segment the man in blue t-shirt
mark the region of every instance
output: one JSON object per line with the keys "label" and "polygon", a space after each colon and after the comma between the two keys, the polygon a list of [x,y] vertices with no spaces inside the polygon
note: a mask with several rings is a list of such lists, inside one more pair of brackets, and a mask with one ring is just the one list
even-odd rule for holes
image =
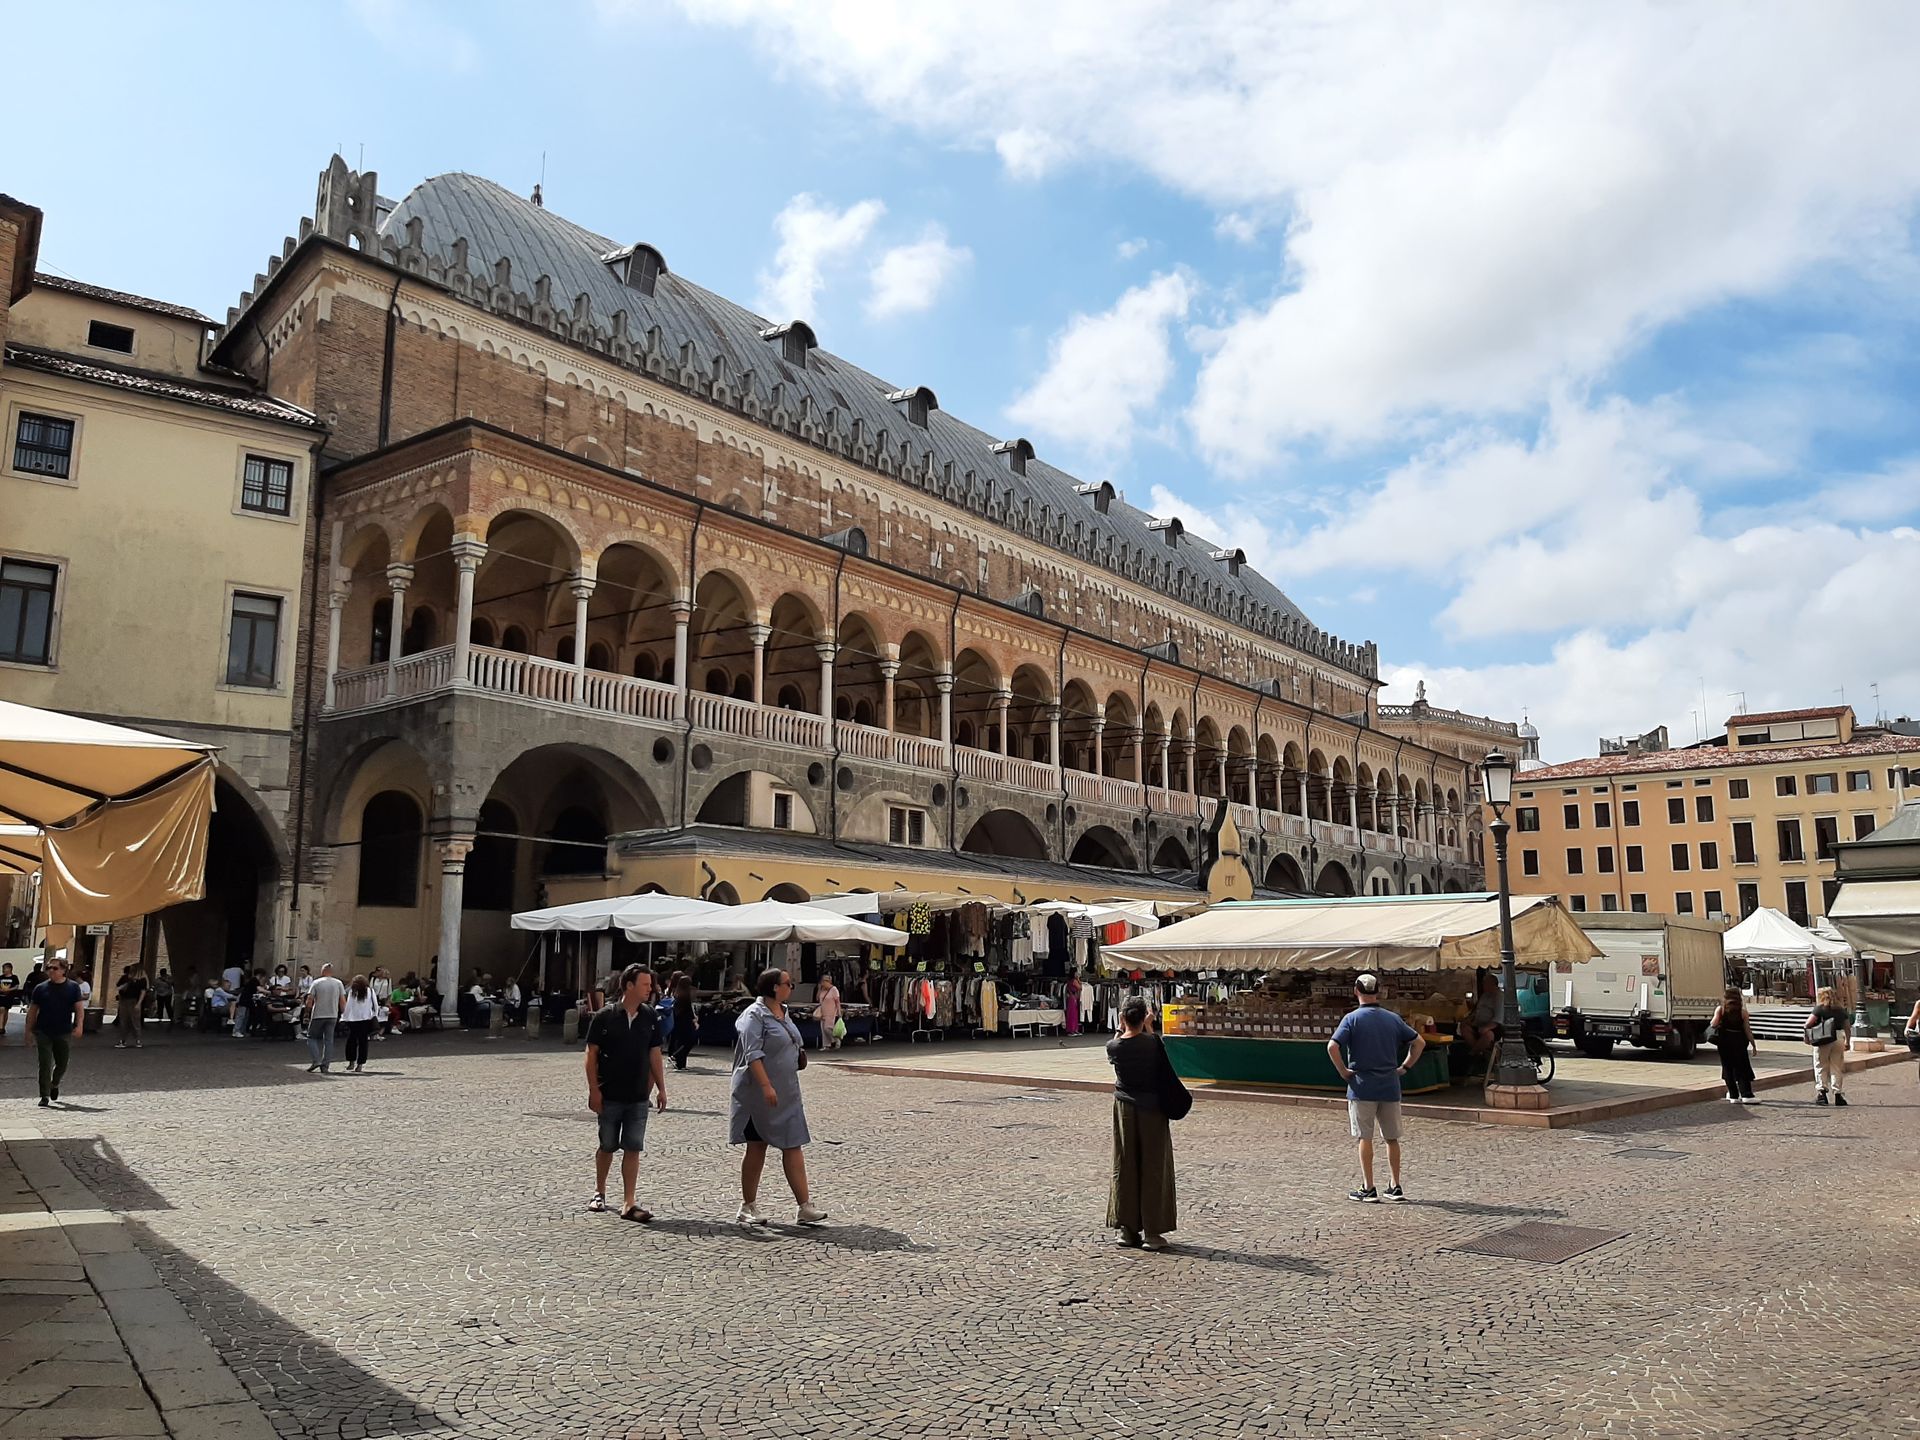
{"label": "man in blue t-shirt", "polygon": [[[1358,975],[1355,986],[1357,1008],[1341,1021],[1327,1047],[1332,1063],[1347,1083],[1351,1132],[1357,1143],[1364,1185],[1349,1193],[1349,1199],[1365,1203],[1406,1200],[1401,1185],[1401,1077],[1417,1062],[1425,1047],[1424,1039],[1397,1014],[1379,1005],[1379,979],[1368,972]],[[1374,1187],[1373,1140],[1376,1124],[1386,1141],[1392,1180],[1383,1197]]]}
{"label": "man in blue t-shirt", "polygon": [[65,961],[56,957],[47,964],[47,979],[31,991],[26,1029],[36,1042],[38,1057],[40,1106],[46,1107],[59,1098],[59,1086],[70,1059],[70,1037],[77,1032],[84,1033],[84,1002],[81,987],[68,978]]}

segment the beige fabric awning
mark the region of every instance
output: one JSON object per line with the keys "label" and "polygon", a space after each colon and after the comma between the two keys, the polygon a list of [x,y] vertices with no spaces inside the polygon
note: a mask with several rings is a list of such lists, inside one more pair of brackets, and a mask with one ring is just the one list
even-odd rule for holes
{"label": "beige fabric awning", "polygon": [[[1323,971],[1468,969],[1499,964],[1498,901],[1494,896],[1368,897],[1329,900],[1263,901],[1223,904],[1189,920],[1102,949],[1103,958],[1145,969],[1183,971],[1210,970]],[[1581,961],[1600,953],[1553,896],[1527,896],[1512,898],[1516,958],[1522,966],[1541,967],[1555,961]]]}
{"label": "beige fabric awning", "polygon": [[1920,878],[1843,882],[1829,912],[1828,918],[1853,947],[1897,955],[1920,952]]}
{"label": "beige fabric awning", "polygon": [[[212,747],[0,700],[0,827],[26,830],[37,836],[44,922],[56,924],[104,923],[202,897],[214,784]],[[0,839],[0,861],[23,872],[34,869],[27,846]]]}

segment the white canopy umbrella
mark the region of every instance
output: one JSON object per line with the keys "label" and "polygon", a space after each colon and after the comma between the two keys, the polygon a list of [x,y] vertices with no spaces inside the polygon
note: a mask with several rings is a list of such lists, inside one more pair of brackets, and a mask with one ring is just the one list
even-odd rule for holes
{"label": "white canopy umbrella", "polygon": [[1762,907],[1722,935],[1723,948],[1727,958],[1749,962],[1790,962],[1851,957],[1853,950],[1843,941],[1826,939],[1799,925],[1779,910]]}
{"label": "white canopy umbrella", "polygon": [[1920,878],[1896,878],[1844,881],[1832,906],[1829,917],[1841,934],[1861,948],[1899,955],[1920,952]]}
{"label": "white canopy umbrella", "polygon": [[731,907],[717,906],[713,911],[662,917],[623,927],[629,939],[639,942],[658,941],[768,942],[785,941],[816,942],[841,941],[891,945],[905,944],[907,932],[862,921],[817,906],[775,901],[764,901]]}
{"label": "white canopy umbrella", "polygon": [[641,894],[604,898],[516,913],[511,920],[512,929],[541,932],[558,931],[588,932],[618,929],[655,919],[733,908],[702,899],[660,894]]}

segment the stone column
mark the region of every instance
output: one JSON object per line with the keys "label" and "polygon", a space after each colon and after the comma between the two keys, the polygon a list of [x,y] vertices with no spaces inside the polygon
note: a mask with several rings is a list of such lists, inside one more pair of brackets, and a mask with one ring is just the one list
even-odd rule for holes
{"label": "stone column", "polygon": [[820,692],[820,714],[825,723],[832,724],[834,717],[834,664],[837,653],[836,645],[829,643],[816,644],[816,651],[821,663]]}
{"label": "stone column", "polygon": [[442,995],[443,1013],[450,1018],[457,1014],[457,1001],[461,989],[460,952],[465,860],[474,842],[464,838],[443,840],[436,845],[441,866],[439,955],[438,984]]}
{"label": "stone column", "polygon": [[1355,832],[1357,840],[1360,828],[1358,805],[1358,790],[1356,786],[1350,786],[1348,791],[1349,809],[1349,822],[1351,827]]}
{"label": "stone column", "polygon": [[452,680],[456,688],[469,682],[472,628],[476,574],[485,556],[486,546],[479,541],[464,537],[455,540],[451,548],[457,571],[457,593]]}
{"label": "stone column", "polygon": [[1170,766],[1171,737],[1164,734],[1159,739],[1160,788],[1165,792],[1171,789]]}
{"label": "stone column", "polygon": [[771,624],[756,623],[747,626],[747,634],[753,651],[752,668],[752,700],[755,705],[765,705],[765,660],[766,646],[771,635]]}
{"label": "stone column", "polygon": [[1046,706],[1046,716],[1049,727],[1049,762],[1056,772],[1062,769],[1063,763],[1060,748],[1060,725],[1062,714],[1062,707],[1057,704]]}
{"label": "stone column", "polygon": [[1300,780],[1299,815],[1304,825],[1310,829],[1309,786],[1310,771],[1304,767],[1304,762],[1303,767],[1299,772]]}
{"label": "stone column", "polygon": [[[586,668],[588,641],[588,613],[590,600],[595,588],[595,579],[581,573],[570,578],[569,587],[574,600],[574,645],[573,666],[576,676],[582,675]],[[579,698],[579,686],[576,680],[576,698]]]}
{"label": "stone column", "polygon": [[1143,794],[1148,783],[1145,761],[1145,736],[1144,727],[1137,727],[1132,732],[1132,742],[1134,754],[1135,781],[1142,787]]}
{"label": "stone column", "polygon": [[347,591],[335,588],[328,591],[329,621],[323,709],[332,710],[335,704],[335,680],[339,666],[339,657],[344,608],[348,597]]}
{"label": "stone column", "polygon": [[1104,776],[1104,760],[1103,751],[1105,726],[1104,709],[1103,704],[1094,710],[1092,722],[1092,773],[1098,776]]}
{"label": "stone column", "polygon": [[397,695],[397,665],[402,653],[405,628],[405,597],[413,575],[413,568],[409,565],[396,564],[387,567],[386,576],[391,591],[390,630],[386,695],[391,698]]}
{"label": "stone column", "polygon": [[1188,791],[1189,795],[1197,798],[1197,743],[1190,739],[1182,742],[1182,751]]}
{"label": "stone column", "polygon": [[1227,757],[1223,752],[1217,762],[1219,788],[1222,799],[1230,802],[1232,798],[1228,778]]}
{"label": "stone column", "polygon": [[896,724],[895,708],[896,682],[901,666],[900,660],[896,658],[884,658],[877,663],[883,682],[882,703],[880,709],[880,727],[889,732],[894,731]]}
{"label": "stone column", "polygon": [[992,703],[994,709],[998,711],[998,753],[1004,758],[1010,754],[1010,710],[1012,695],[1011,689],[999,689],[994,692]]}
{"label": "stone column", "polygon": [[943,670],[934,676],[935,687],[940,696],[940,732],[942,744],[950,759],[953,746],[953,710],[952,701],[955,679],[950,670]]}
{"label": "stone column", "polygon": [[674,679],[676,690],[673,713],[676,719],[684,720],[688,715],[689,674],[689,630],[693,607],[691,595],[683,590],[675,599],[672,606],[675,630],[674,645]]}

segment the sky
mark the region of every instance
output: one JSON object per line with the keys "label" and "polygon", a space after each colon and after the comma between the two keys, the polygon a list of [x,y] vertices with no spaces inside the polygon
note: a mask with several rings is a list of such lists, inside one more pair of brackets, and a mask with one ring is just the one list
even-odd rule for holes
{"label": "sky", "polygon": [[825,347],[902,386],[931,385],[944,408],[1214,539],[1239,546],[1326,631],[1380,645],[1386,702],[1412,699],[1536,723],[1547,759],[1592,755],[1599,739],[1667,725],[1676,744],[1713,735],[1734,712],[1849,702],[1863,717],[1920,715],[1920,145],[1920,6],[1903,3],[1618,4],[1076,0],[911,7],[841,0],[553,0],[544,6],[323,0],[296,10],[243,5],[28,7],[11,19],[17,55],[86,54],[82,100],[70,65],[12,69],[14,113],[41,117],[0,154],[0,188],[46,210],[43,269],[224,313],[312,207],[316,177],[336,149],[396,199],[426,176],[459,169],[490,177],[601,233],[658,246],[675,272],[775,317],[807,319]]}

